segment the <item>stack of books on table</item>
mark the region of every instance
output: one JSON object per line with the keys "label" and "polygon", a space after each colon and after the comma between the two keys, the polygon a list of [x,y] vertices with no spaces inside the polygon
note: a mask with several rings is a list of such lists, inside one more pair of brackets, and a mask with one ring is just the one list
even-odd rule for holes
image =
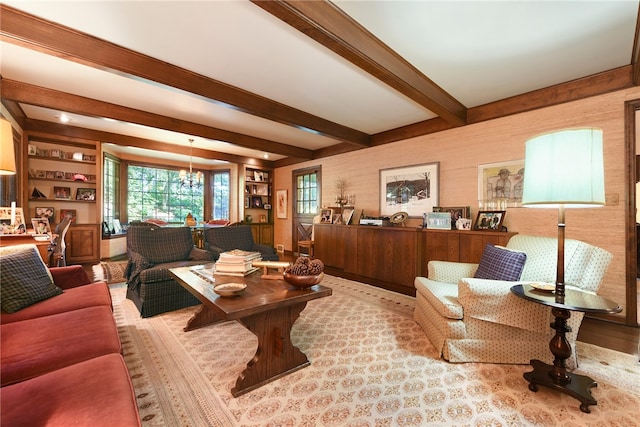
{"label": "stack of books on table", "polygon": [[236,249],[234,250],[221,253],[219,258],[215,265],[216,274],[234,275],[243,276],[250,274],[259,269],[253,266],[253,261],[261,261],[261,254],[258,252],[250,252]]}

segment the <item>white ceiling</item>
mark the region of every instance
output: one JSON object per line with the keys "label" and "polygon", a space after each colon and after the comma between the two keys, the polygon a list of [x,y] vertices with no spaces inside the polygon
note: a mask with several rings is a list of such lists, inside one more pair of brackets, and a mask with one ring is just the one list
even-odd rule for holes
{"label": "white ceiling", "polygon": [[[2,1],[6,5],[63,25],[350,128],[372,135],[438,116],[249,1]],[[473,107],[631,64],[638,11],[638,0],[606,1],[333,1],[340,8],[467,108]],[[0,43],[0,69],[1,77],[135,109],[313,150],[343,142],[305,129],[254,116],[203,97],[110,70],[92,67],[32,50],[4,37]],[[185,146],[193,135],[71,113],[72,125]],[[271,161],[285,156],[195,136],[194,147],[257,158],[268,154]],[[23,103],[19,106],[30,120],[55,121],[62,111]],[[177,158],[174,153],[147,152],[148,156]],[[204,164],[214,164],[215,160],[200,160]]]}

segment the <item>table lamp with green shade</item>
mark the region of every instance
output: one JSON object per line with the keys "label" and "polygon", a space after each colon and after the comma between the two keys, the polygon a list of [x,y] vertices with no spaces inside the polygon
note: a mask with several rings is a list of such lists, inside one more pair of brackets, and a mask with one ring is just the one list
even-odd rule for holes
{"label": "table lamp with green shade", "polygon": [[527,207],[550,208],[558,209],[558,252],[557,257],[556,298],[563,299],[565,294],[564,271],[565,215],[565,208],[580,208],[599,207],[605,205],[603,147],[603,133],[601,129],[591,128],[580,128],[578,129],[566,129],[543,134],[529,139],[525,146],[525,172],[522,205]]}

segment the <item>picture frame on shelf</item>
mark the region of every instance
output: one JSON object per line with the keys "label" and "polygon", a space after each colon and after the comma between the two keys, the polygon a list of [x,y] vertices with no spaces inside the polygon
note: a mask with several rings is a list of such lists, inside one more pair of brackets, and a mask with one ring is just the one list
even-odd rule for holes
{"label": "picture frame on shelf", "polygon": [[342,223],[345,225],[349,225],[352,219],[355,209],[356,208],[344,208],[342,212]]}
{"label": "picture frame on shelf", "polygon": [[249,208],[251,203],[251,198],[249,196],[245,196],[244,201],[244,206],[245,208]]}
{"label": "picture frame on shelf", "polygon": [[255,170],[254,173],[254,181],[263,181],[264,179],[264,175],[263,171]]}
{"label": "picture frame on shelf", "polygon": [[477,215],[476,220],[473,227],[473,230],[480,231],[501,231],[503,222],[506,215],[506,210],[494,210],[492,211],[479,211]]}
{"label": "picture frame on shelf", "polygon": [[422,164],[380,170],[380,191],[379,198],[381,216],[389,216],[398,211],[407,212],[410,217],[421,217],[426,212],[432,212],[433,207],[439,205],[439,162]]}
{"label": "picture frame on shelf", "polygon": [[276,190],[276,218],[281,219],[287,219],[288,201],[287,190]]}
{"label": "picture frame on shelf", "polygon": [[48,218],[44,217],[31,218],[31,220],[34,234],[39,235],[51,234],[51,225]]}
{"label": "picture frame on shelf", "polygon": [[35,145],[29,144],[28,145],[28,155],[31,156],[36,156],[37,154],[37,148]]}
{"label": "picture frame on shelf", "polygon": [[268,185],[266,184],[255,185],[255,190],[254,194],[262,196],[267,196],[268,194]]}
{"label": "picture frame on shelf", "polygon": [[450,213],[451,219],[451,229],[456,229],[457,220],[462,218],[470,220],[470,206],[454,207],[443,207],[437,206],[433,208],[433,212],[446,212]]}
{"label": "picture frame on shelf", "polygon": [[258,196],[254,196],[252,197],[251,198],[251,207],[254,208],[262,208],[263,206],[263,204],[262,197]]}
{"label": "picture frame on shelf", "polygon": [[54,186],[53,189],[54,195],[54,199],[65,200],[70,200],[71,198],[71,191],[70,187]]}
{"label": "picture frame on shelf", "polygon": [[[0,224],[2,224],[0,231],[3,234],[21,234],[20,231],[25,229],[25,222],[24,217],[23,208],[19,207],[11,208],[13,207],[0,207]],[[4,226],[10,226],[12,218],[12,209],[15,213],[15,227],[18,233],[8,233],[8,229]]]}
{"label": "picture frame on shelf", "polygon": [[482,164],[478,165],[478,196],[479,208],[487,210],[498,209],[503,210],[509,207],[518,207],[522,206],[522,200],[524,177],[524,159],[496,163]]}
{"label": "picture frame on shelf", "polygon": [[43,170],[36,170],[35,174],[36,178],[45,179],[46,177],[46,172]]}
{"label": "picture frame on shelf", "polygon": [[54,220],[55,220],[54,212],[54,208],[52,207],[35,207],[35,215],[33,215],[37,218],[46,218],[48,219],[50,223]]}
{"label": "picture frame on shelf", "polygon": [[449,212],[428,212],[427,215],[427,229],[451,230],[451,216]]}
{"label": "picture frame on shelf", "polygon": [[95,201],[96,197],[96,189],[94,188],[78,188],[76,192],[76,200],[91,201]]}
{"label": "picture frame on shelf", "polygon": [[60,209],[60,212],[59,219],[61,223],[64,220],[66,216],[70,216],[71,218],[71,222],[75,222],[77,214],[75,209]]}
{"label": "picture frame on shelf", "polygon": [[333,209],[321,209],[320,215],[320,223],[326,223],[330,224],[332,223],[333,215]]}
{"label": "picture frame on shelf", "polygon": [[118,218],[114,218],[116,219],[113,219],[113,233],[116,234],[121,234],[122,232],[122,227],[119,219]]}

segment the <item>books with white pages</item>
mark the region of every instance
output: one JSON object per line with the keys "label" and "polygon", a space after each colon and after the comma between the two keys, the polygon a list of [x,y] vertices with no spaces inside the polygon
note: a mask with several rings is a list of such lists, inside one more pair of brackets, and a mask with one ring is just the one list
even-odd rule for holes
{"label": "books with white pages", "polygon": [[230,274],[232,273],[246,275],[258,270],[252,265],[254,261],[261,261],[261,254],[258,252],[251,252],[239,250],[233,250],[221,254],[216,264],[216,272],[220,274]]}

